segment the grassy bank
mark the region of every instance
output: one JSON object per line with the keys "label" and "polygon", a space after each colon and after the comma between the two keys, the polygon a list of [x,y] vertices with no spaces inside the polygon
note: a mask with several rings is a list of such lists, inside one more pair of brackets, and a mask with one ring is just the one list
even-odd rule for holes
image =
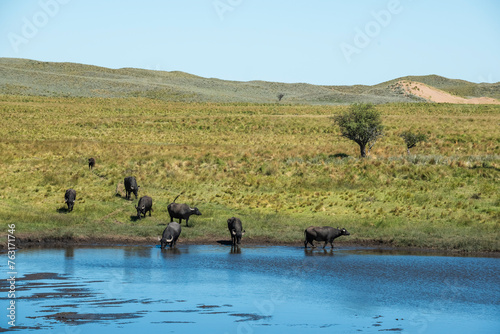
{"label": "grassy bank", "polygon": [[[0,96],[1,129],[0,148],[2,155],[0,163],[0,214],[3,218],[5,235],[8,224],[16,224],[16,233],[24,237],[45,238],[155,237],[160,235],[169,219],[166,207],[178,194],[183,193],[177,201],[197,206],[204,215],[191,218],[192,227],[183,228],[181,240],[224,240],[229,238],[226,222],[231,216],[240,216],[247,232],[244,238],[280,242],[302,242],[304,229],[310,225],[326,225],[344,227],[350,231],[349,242],[374,241],[398,246],[473,251],[500,251],[500,215],[499,176],[500,163],[499,106],[469,105],[399,104],[379,105],[387,135],[375,145],[368,159],[359,159],[357,145],[339,137],[331,117],[348,107],[193,103],[169,103],[139,98],[122,99],[62,98]],[[123,178],[133,174],[141,187],[139,196],[148,195],[153,198],[153,216],[140,220],[134,219],[136,202],[123,199]],[[429,140],[412,150],[412,156],[406,156],[404,143],[398,135],[405,130],[427,133]],[[63,192],[69,188],[76,189],[77,197],[74,212],[66,213]],[[94,171],[88,171],[87,160],[95,156],[97,163]]]}

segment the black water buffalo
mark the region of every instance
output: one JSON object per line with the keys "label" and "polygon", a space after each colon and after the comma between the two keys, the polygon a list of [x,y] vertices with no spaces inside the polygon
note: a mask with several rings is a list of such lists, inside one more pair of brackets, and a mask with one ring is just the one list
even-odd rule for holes
{"label": "black water buffalo", "polygon": [[181,195],[178,195],[174,200],[174,201],[167,206],[168,212],[173,223],[175,217],[179,219],[179,224],[181,224],[183,218],[184,219],[186,220],[186,226],[188,226],[188,221],[190,216],[194,214],[197,215],[201,215],[201,212],[196,207],[192,208],[187,205],[188,204],[183,204],[175,203],[175,200]]}
{"label": "black water buffalo", "polygon": [[164,249],[167,244],[169,244],[171,248],[176,242],[181,232],[181,226],[179,223],[175,222],[170,222],[167,226],[163,232],[162,237],[160,241],[161,245],[161,249]]}
{"label": "black water buffalo", "polygon": [[95,165],[95,159],[93,158],[89,158],[88,160],[89,170],[92,170]]}
{"label": "black water buffalo", "polygon": [[138,219],[141,219],[141,213],[144,217],[146,216],[146,212],[149,211],[149,216],[151,216],[151,212],[153,211],[152,206],[152,198],[148,196],[144,196],[139,199],[138,205],[136,206],[135,207],[137,211],[137,215]]}
{"label": "black water buffalo", "polygon": [[233,217],[227,220],[228,227],[229,233],[230,231],[231,237],[232,245],[240,244],[241,240],[241,237],[245,234],[245,230],[242,229],[242,223],[240,219],[235,217]]}
{"label": "black water buffalo", "polygon": [[124,185],[126,192],[126,198],[129,199],[130,199],[131,192],[132,193],[134,193],[136,200],[139,186],[137,186],[137,183],[135,177],[131,176],[124,178]]}
{"label": "black water buffalo", "polygon": [[65,193],[65,203],[66,203],[68,207],[68,211],[70,212],[73,210],[75,199],[76,201],[76,191],[73,189],[67,189]]}
{"label": "black water buffalo", "polygon": [[342,235],[351,235],[345,228],[339,229],[341,228],[335,228],[327,226],[320,227],[318,226],[310,226],[304,231],[305,239],[304,244],[306,249],[309,242],[312,247],[317,247],[313,245],[313,241],[325,241],[323,248],[325,248],[328,242],[331,244],[331,248],[333,249],[333,240],[338,237]]}

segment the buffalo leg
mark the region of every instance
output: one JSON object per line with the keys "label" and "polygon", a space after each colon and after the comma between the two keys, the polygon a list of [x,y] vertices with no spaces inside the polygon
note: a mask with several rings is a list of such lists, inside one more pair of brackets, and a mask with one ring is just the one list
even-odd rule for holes
{"label": "buffalo leg", "polygon": [[326,246],[328,242],[329,241],[325,241],[323,248],[323,250]]}
{"label": "buffalo leg", "polygon": [[309,237],[311,236],[306,236],[304,244],[305,244],[305,248],[307,248],[307,244],[310,243],[312,248],[313,248],[317,247],[312,243],[314,242],[314,238]]}

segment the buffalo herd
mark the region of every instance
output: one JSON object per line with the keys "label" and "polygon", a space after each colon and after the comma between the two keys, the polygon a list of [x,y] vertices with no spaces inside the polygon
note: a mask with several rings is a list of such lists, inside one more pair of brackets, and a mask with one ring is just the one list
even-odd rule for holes
{"label": "buffalo herd", "polygon": [[[201,215],[200,210],[195,207],[191,207],[187,204],[174,203],[180,195],[178,195],[167,207],[170,218],[170,222],[164,230],[161,239],[159,238],[162,250],[168,245],[171,247],[176,243],[181,233],[181,225],[183,218],[188,228],[190,215]],[[328,226],[310,226],[304,230],[304,247],[307,248],[309,243],[315,249],[314,241],[324,242],[323,249],[329,244],[334,248],[333,244],[333,240],[343,235],[347,236],[351,234],[344,228],[335,228]],[[231,238],[231,246],[240,245],[242,236],[245,234],[240,218],[232,217],[227,220],[227,225]],[[152,198],[148,196],[142,196],[135,207],[137,214],[137,219],[141,220],[141,215],[145,218],[148,211],[150,217],[153,210],[152,205]],[[134,176],[124,177],[125,199],[130,200],[132,192],[137,200],[139,187]],[[66,190],[64,198],[67,205],[67,211],[72,212],[76,198],[76,191],[70,188]],[[89,158],[88,161],[90,171],[95,165],[95,158]],[[174,218],[179,219],[179,223],[174,222]]]}

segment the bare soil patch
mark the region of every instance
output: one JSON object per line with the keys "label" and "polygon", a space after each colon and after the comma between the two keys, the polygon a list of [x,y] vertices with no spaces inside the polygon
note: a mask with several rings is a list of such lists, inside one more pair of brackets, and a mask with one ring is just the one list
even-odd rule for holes
{"label": "bare soil patch", "polygon": [[400,81],[394,85],[393,89],[401,89],[407,93],[416,96],[420,97],[427,100],[431,102],[442,103],[465,104],[500,104],[499,100],[493,98],[485,97],[465,98],[457,96],[451,94],[433,87],[428,86],[422,83],[410,81]]}

